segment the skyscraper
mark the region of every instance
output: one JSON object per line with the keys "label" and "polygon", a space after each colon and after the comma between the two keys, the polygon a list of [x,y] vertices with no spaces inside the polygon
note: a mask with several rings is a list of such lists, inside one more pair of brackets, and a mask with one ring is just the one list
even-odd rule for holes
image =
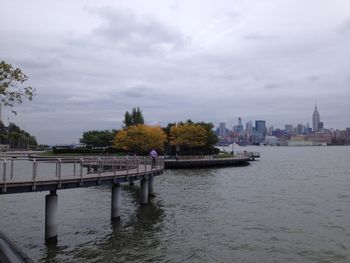
{"label": "skyscraper", "polygon": [[263,120],[256,120],[255,123],[255,128],[258,133],[263,135],[264,137],[266,133],[266,122]]}
{"label": "skyscraper", "polygon": [[223,137],[222,138],[226,136],[226,124],[225,122],[221,122],[220,124],[219,122],[219,137]]}
{"label": "skyscraper", "polygon": [[252,121],[248,121],[246,124],[246,133],[247,135],[251,135],[253,131],[251,130],[253,130],[252,127]]}
{"label": "skyscraper", "polygon": [[313,113],[312,118],[313,130],[314,132],[319,130],[320,116],[320,115],[317,109],[317,107],[315,104],[315,109]]}

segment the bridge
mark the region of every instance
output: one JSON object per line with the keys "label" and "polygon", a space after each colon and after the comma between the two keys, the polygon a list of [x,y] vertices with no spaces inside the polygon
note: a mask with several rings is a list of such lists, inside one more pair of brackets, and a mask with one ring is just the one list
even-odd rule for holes
{"label": "bridge", "polygon": [[57,219],[58,199],[57,190],[105,185],[111,185],[111,220],[120,218],[121,198],[121,184],[124,183],[134,184],[135,181],[140,181],[140,204],[148,204],[148,197],[154,195],[154,177],[160,175],[164,172],[164,158],[157,158],[153,163],[151,157],[141,157],[133,156],[131,157],[86,157],[52,158],[0,158],[0,195],[41,191],[50,191],[50,194],[46,195],[45,200],[45,240],[49,242],[57,240],[57,234],[58,224]]}

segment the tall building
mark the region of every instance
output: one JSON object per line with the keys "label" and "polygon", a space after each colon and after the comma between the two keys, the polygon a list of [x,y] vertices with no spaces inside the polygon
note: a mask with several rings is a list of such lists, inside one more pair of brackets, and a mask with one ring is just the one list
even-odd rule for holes
{"label": "tall building", "polygon": [[248,121],[246,124],[246,133],[247,135],[251,135],[253,131],[252,121]]}
{"label": "tall building", "polygon": [[273,135],[274,127],[272,126],[270,126],[268,130],[268,135],[271,136]]}
{"label": "tall building", "polygon": [[267,129],[266,128],[266,122],[263,120],[256,120],[255,123],[255,134],[257,137],[259,141],[257,142],[261,143],[265,138]]}
{"label": "tall building", "polygon": [[240,135],[243,135],[244,127],[243,129],[242,120],[240,116],[238,119],[238,125],[233,127],[233,130]]}
{"label": "tall building", "polygon": [[304,129],[305,131],[303,124],[298,124],[297,127],[297,134],[300,135],[304,134]]}
{"label": "tall building", "polygon": [[226,136],[226,124],[225,122],[221,122],[220,124],[219,122],[219,137],[223,137],[222,138]]}
{"label": "tall building", "polygon": [[317,107],[315,104],[315,109],[313,113],[312,118],[313,130],[314,132],[319,130],[320,116],[320,115],[317,109]]}
{"label": "tall building", "polygon": [[287,124],[285,126],[285,131],[289,134],[293,134],[293,125]]}
{"label": "tall building", "polygon": [[256,130],[259,134],[263,134],[265,137],[266,131],[266,122],[262,120],[256,120],[255,123],[255,128]]}

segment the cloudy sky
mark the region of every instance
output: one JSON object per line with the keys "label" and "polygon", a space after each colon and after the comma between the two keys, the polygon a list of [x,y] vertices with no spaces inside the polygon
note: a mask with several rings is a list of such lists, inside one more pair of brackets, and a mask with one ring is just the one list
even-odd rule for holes
{"label": "cloudy sky", "polygon": [[28,84],[36,88],[37,94],[32,102],[27,102],[17,107],[18,115],[8,114],[9,110],[3,109],[3,119],[13,121],[37,137],[40,143],[50,144],[78,142],[83,131],[95,129],[117,129],[121,127],[124,112],[138,106],[142,109],[147,123],[165,125],[169,122],[191,119],[195,121],[210,121],[216,125],[225,120],[228,126],[235,125],[239,116],[244,122],[259,119],[267,120],[267,126],[282,127],[286,124],[310,123],[315,101],[326,127],[343,128],[350,126],[350,0],[276,0],[184,1],[82,0],[41,1],[1,0],[0,30],[0,59],[19,67],[30,77]]}

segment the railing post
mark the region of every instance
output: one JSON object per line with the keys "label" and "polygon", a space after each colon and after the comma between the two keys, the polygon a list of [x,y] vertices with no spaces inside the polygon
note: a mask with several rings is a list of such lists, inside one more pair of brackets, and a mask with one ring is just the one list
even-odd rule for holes
{"label": "railing post", "polygon": [[7,170],[6,165],[6,159],[4,159],[3,162],[3,185],[4,185],[2,189],[2,192],[6,192],[7,188],[6,190],[6,174]]}
{"label": "railing post", "polygon": [[89,158],[88,165],[88,173],[92,172],[91,171],[91,161]]}
{"label": "railing post", "polygon": [[15,160],[11,159],[11,164],[10,177],[11,181],[12,180],[14,176],[14,161]]}
{"label": "railing post", "polygon": [[73,169],[73,176],[77,175],[76,174],[76,161],[74,158],[74,162],[73,166],[74,164]]}
{"label": "railing post", "polygon": [[116,174],[117,162],[117,158],[115,157],[113,157],[113,161],[112,165],[113,163],[112,168],[114,176],[114,183],[116,180]]}
{"label": "railing post", "polygon": [[126,174],[128,178],[129,172],[129,159],[130,158],[126,157]]}
{"label": "railing post", "polygon": [[59,166],[58,162],[56,162],[56,166],[55,173],[56,178],[58,178],[59,174]]}
{"label": "railing post", "polygon": [[37,170],[37,162],[35,158],[33,160],[33,166],[32,175],[33,183],[32,190],[34,190],[35,192],[36,188],[36,184]]}
{"label": "railing post", "polygon": [[61,180],[62,172],[61,170],[62,166],[62,162],[61,158],[56,159],[58,160],[58,174],[59,180],[58,187],[61,188]]}
{"label": "railing post", "polygon": [[83,184],[83,158],[80,158],[80,186],[84,185]]}
{"label": "railing post", "polygon": [[145,171],[146,173],[147,171],[147,157],[144,157],[144,161],[145,167],[144,165]]}
{"label": "railing post", "polygon": [[99,184],[101,181],[101,174],[102,166],[102,162],[101,158],[98,158],[98,170],[99,180]]}

